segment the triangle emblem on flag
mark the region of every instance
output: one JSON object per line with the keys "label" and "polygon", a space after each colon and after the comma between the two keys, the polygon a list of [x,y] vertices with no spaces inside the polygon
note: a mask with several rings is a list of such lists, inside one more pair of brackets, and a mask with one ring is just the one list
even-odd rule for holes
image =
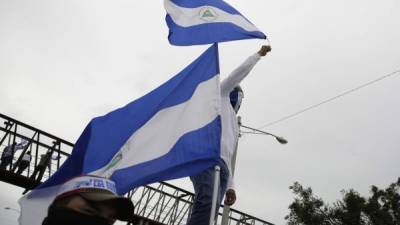
{"label": "triangle emblem on flag", "polygon": [[216,19],[217,18],[217,14],[216,13],[212,8],[207,7],[203,8],[200,12],[200,18],[203,20],[209,22],[207,21],[212,21]]}

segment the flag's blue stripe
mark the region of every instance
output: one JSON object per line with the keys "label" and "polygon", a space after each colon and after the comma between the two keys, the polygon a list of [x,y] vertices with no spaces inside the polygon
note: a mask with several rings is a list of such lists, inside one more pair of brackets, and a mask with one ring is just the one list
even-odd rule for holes
{"label": "flag's blue stripe", "polygon": [[127,168],[116,171],[111,178],[116,182],[117,190],[119,194],[123,194],[134,188],[145,184],[152,183],[162,180],[167,180],[181,177],[194,175],[216,164],[219,158],[220,152],[221,122],[219,115],[216,119],[207,125],[197,130],[188,133],[182,136],[167,154],[159,158],[143,163]]}
{"label": "flag's blue stripe", "polygon": [[223,1],[219,0],[171,0],[173,3],[181,7],[188,8],[194,8],[201,7],[206,5],[208,6],[212,6],[220,9],[228,13],[233,14],[237,14],[241,15],[239,12],[227,3]]}
{"label": "flag's blue stripe", "polygon": [[210,23],[204,24],[188,27],[182,27],[174,23],[171,17],[167,14],[166,19],[170,32],[168,38],[171,44],[184,46],[198,44],[204,44],[216,42],[222,42],[236,40],[250,39],[255,38],[264,39],[267,37],[261,32],[257,31],[251,32],[247,31],[240,27],[231,23]]}
{"label": "flag's blue stripe", "polygon": [[190,99],[199,84],[212,78],[219,73],[218,56],[218,49],[217,45],[213,45],[198,58],[181,72],[159,87],[151,92],[122,108],[116,110],[104,116],[93,119],[87,127],[77,142],[70,157],[60,170],[41,186],[41,188],[54,185],[60,184],[77,175],[87,174],[105,166],[120,149],[133,133],[134,133],[159,111],[168,107],[180,104]]}

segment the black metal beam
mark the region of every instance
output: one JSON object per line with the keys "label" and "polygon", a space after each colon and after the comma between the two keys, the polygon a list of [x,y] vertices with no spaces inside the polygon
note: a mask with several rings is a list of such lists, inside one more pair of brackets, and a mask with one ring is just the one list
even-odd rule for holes
{"label": "black metal beam", "polygon": [[0,180],[19,187],[27,189],[31,189],[37,186],[37,185],[41,183],[36,181],[25,176],[21,175],[19,175],[10,171],[4,170],[0,170]]}

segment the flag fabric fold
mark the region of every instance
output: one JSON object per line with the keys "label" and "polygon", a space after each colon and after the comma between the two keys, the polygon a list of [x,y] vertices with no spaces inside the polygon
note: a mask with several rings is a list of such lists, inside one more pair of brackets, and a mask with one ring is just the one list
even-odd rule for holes
{"label": "flag fabric fold", "polygon": [[227,3],[221,0],[164,0],[164,5],[167,12],[166,20],[169,30],[169,42],[173,45],[183,46],[207,44],[237,40],[258,38],[259,39],[266,39],[266,36],[247,19],[235,9]]}
{"label": "flag fabric fold", "polygon": [[216,164],[220,156],[221,123],[220,118],[220,99],[218,46],[215,44],[182,71],[165,83],[151,92],[121,108],[100,117],[94,118],[87,126],[75,144],[72,154],[57,172],[44,183],[20,199],[21,213],[19,220],[21,225],[40,225],[46,214],[48,205],[54,200],[60,186],[65,182],[74,177],[87,174],[101,176],[109,178],[115,182],[118,194],[123,194],[136,187],[155,182],[194,175]]}

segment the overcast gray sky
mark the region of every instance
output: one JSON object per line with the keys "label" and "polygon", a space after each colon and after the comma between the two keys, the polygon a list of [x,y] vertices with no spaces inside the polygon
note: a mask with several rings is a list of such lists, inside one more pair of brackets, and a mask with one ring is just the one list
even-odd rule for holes
{"label": "overcast gray sky", "polygon": [[[104,114],[145,94],[167,80],[182,69],[205,50],[208,46],[190,47],[173,47],[168,44],[163,1],[106,0],[16,0],[0,0],[0,112],[74,143],[91,118]],[[246,95],[240,113],[246,126],[259,127],[389,73],[400,69],[400,0],[341,0],[331,1],[309,0],[300,1],[290,0],[230,0],[232,4],[270,37],[272,53],[261,60],[242,85]],[[245,135],[240,141],[236,178],[238,199],[235,208],[277,224],[283,224],[293,197],[288,188],[295,180],[312,187],[316,194],[330,202],[341,197],[340,190],[353,188],[366,195],[371,184],[385,187],[399,178],[400,114],[400,75],[398,74],[368,87],[290,119],[264,129],[285,137],[290,141],[285,146],[266,136]],[[264,42],[259,40],[248,40],[220,44],[221,75],[222,79],[249,55],[257,51]],[[18,207],[16,201],[20,196],[20,189],[0,183],[0,219],[3,225],[16,225],[17,212],[3,210],[5,206]],[[191,190],[190,180],[184,179],[177,182]]]}

